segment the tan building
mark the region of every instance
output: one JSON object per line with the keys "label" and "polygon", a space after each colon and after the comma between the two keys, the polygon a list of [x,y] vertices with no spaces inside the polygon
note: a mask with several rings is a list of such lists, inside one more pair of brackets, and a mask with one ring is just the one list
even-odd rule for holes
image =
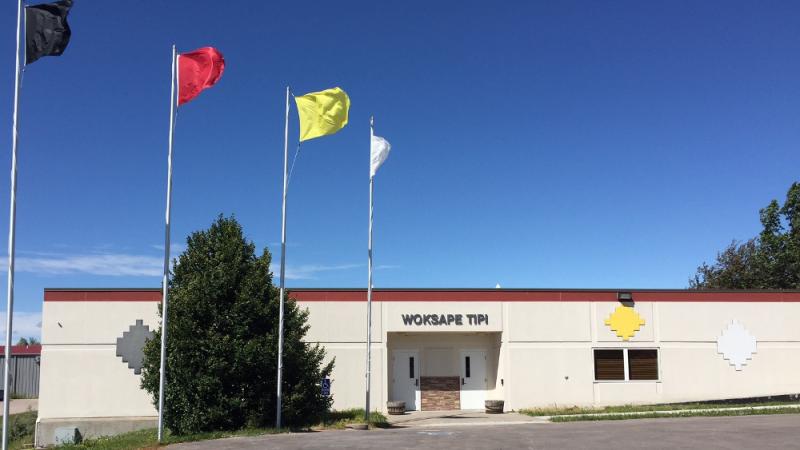
{"label": "tan building", "polygon": [[[505,410],[552,405],[596,406],[641,403],[659,403],[768,396],[800,393],[800,292],[646,290],[413,289],[375,290],[373,308],[372,387],[374,408],[385,410],[387,401],[405,401],[407,409],[483,409],[485,399],[505,400]],[[43,340],[37,444],[50,444],[60,432],[77,427],[83,435],[109,434],[154,424],[156,413],[147,394],[139,388],[136,347],[158,324],[159,290],[46,290],[43,314]],[[330,385],[336,409],[363,407],[366,357],[366,291],[351,289],[293,289],[291,295],[309,312],[310,330],[306,340],[321,343],[335,363]]]}

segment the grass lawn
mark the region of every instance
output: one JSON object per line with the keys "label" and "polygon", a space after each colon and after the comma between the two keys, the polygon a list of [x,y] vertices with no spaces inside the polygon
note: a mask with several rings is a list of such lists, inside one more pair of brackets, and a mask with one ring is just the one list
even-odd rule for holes
{"label": "grass lawn", "polygon": [[780,407],[772,409],[759,409],[725,410],[687,411],[678,410],[678,412],[667,414],[660,413],[656,411],[651,411],[635,415],[615,414],[611,414],[603,416],[580,415],[564,415],[551,417],[550,422],[557,422],[589,421],[606,420],[623,420],[632,419],[655,418],[692,417],[740,416],[759,415],[790,414],[800,414],[800,408],[794,408]]}
{"label": "grass lawn", "polygon": [[[519,410],[520,413],[532,416],[558,416],[550,419],[555,422],[560,422],[582,420],[616,420],[640,418],[665,417],[712,416],[800,413],[800,408],[792,408],[791,405],[798,405],[797,401],[773,401],[775,402],[705,403],[701,402],[670,404],[609,406],[601,408],[569,407],[536,408]],[[740,408],[752,408],[761,406],[787,406],[786,408],[766,409],[748,409],[737,411],[725,411],[721,409]],[[720,409],[720,411],[713,411],[676,413],[665,415],[657,412],[671,411],[696,410],[694,409]],[[613,413],[646,413],[650,411],[654,414],[627,415]],[[607,414],[604,416],[588,416],[591,414]]]}
{"label": "grass lawn", "polygon": [[[109,437],[88,439],[77,445],[64,445],[57,447],[61,449],[83,449],[116,450],[146,449],[159,447],[156,429],[146,429]],[[223,432],[211,432],[180,436],[172,435],[167,431],[164,441],[164,445],[182,442],[187,442],[241,436],[253,436],[276,433],[276,429],[266,428],[253,428],[235,431]]]}
{"label": "grass lawn", "polygon": [[[146,429],[106,438],[88,439],[78,445],[65,445],[57,448],[61,449],[87,449],[110,450],[147,449],[159,447],[156,429]],[[226,431],[202,433],[178,436],[166,433],[164,444],[168,444],[242,436],[254,436],[278,433],[279,431],[273,428],[251,428],[234,431]],[[309,428],[313,430],[344,429],[349,423],[363,423],[364,415],[364,409],[351,409],[340,411],[331,411],[321,424]],[[384,428],[389,426],[386,417],[380,413],[374,411],[370,416],[370,427]],[[291,431],[307,431],[310,429],[291,430]],[[290,430],[281,430],[286,433]]]}
{"label": "grass lawn", "polygon": [[[338,411],[331,411],[328,416],[324,419],[322,423],[312,429],[344,429],[348,424],[355,423],[364,423],[364,408],[355,408]],[[369,421],[370,428],[388,428],[389,424],[386,417],[379,412],[374,411],[370,414]]]}

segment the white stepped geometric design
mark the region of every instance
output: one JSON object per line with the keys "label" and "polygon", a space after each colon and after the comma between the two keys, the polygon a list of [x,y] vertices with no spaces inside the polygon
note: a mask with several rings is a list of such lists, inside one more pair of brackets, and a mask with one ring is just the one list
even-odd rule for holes
{"label": "white stepped geometric design", "polygon": [[752,359],[752,355],[757,352],[757,343],[756,338],[749,333],[742,324],[734,319],[723,332],[717,341],[717,349],[718,353],[722,354],[724,359],[728,360],[730,364],[734,366],[736,371],[741,371],[744,365],[746,365],[748,360]]}

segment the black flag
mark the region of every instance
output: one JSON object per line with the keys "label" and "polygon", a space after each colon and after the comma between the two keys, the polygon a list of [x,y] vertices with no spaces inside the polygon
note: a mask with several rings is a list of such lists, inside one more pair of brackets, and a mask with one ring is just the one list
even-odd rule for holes
{"label": "black flag", "polygon": [[26,64],[30,64],[43,56],[57,56],[61,55],[69,43],[71,31],[67,22],[67,16],[72,5],[72,0],[62,0],[57,2],[30,6],[26,7],[25,27],[26,35]]}

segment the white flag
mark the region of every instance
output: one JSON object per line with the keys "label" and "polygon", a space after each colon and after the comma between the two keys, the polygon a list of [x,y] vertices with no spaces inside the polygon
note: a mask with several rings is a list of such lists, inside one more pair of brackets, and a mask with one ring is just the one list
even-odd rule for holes
{"label": "white flag", "polygon": [[377,170],[387,158],[391,149],[391,145],[388,141],[381,137],[373,135],[371,141],[371,155],[370,178],[374,177]]}

